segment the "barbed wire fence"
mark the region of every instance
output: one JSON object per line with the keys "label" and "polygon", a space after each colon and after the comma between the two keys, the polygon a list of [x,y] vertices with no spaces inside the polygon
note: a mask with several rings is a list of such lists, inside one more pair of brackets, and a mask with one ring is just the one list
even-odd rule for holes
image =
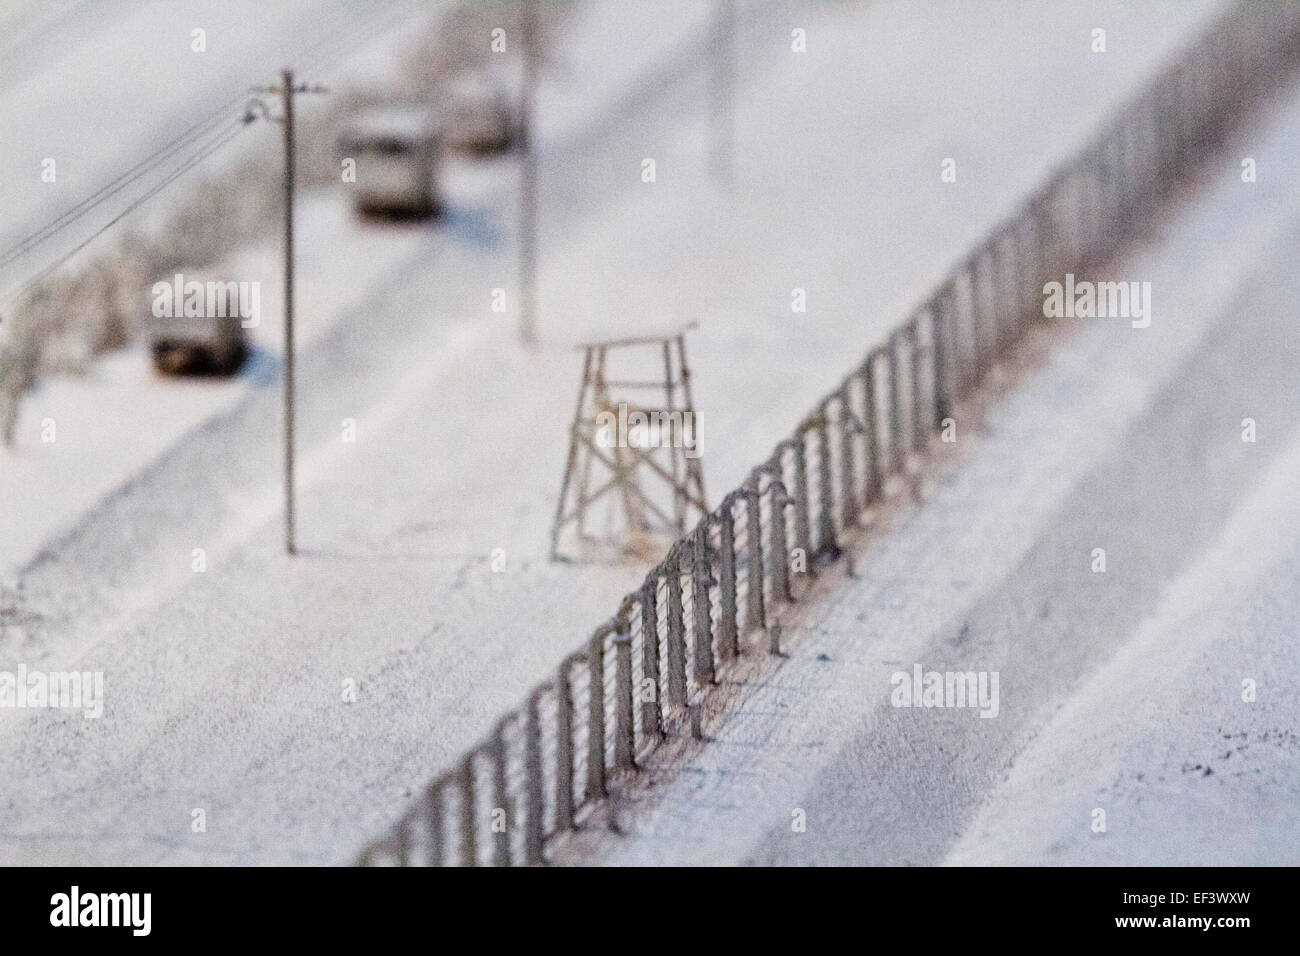
{"label": "barbed wire fence", "polygon": [[[920,464],[961,403],[971,398],[998,361],[1008,356],[1041,308],[1043,284],[1068,272],[1086,273],[1115,251],[1195,160],[1242,118],[1244,105],[1278,85],[1300,58],[1300,4],[1244,2],[1235,5],[1124,104],[1094,137],[968,254],[917,310],[865,358],[750,475],[668,553],[603,624],[481,742],[433,780],[393,826],[358,855],[360,865],[540,865],[548,838],[575,828],[583,813],[608,795],[611,781],[630,774],[662,741],[686,732],[727,666],[742,654],[771,649],[774,642],[753,640],[776,622],[776,613],[795,599],[796,581],[839,557],[841,540],[885,494],[888,480]],[[790,557],[802,551],[807,571],[792,571]]]}

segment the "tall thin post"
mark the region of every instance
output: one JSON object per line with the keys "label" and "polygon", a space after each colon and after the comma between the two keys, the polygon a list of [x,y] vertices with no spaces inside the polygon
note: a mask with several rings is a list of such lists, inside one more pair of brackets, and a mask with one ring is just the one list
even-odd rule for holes
{"label": "tall thin post", "polygon": [[[283,126],[284,167],[283,171],[284,337],[284,374],[283,383],[284,429],[285,545],[287,555],[296,555],[295,488],[295,356],[294,333],[294,237],[293,226],[295,183],[295,127],[294,100],[298,93],[327,93],[327,89],[319,84],[294,86],[293,70],[286,69],[281,72],[279,86],[255,87],[249,91],[257,97],[250,101],[244,117],[246,123],[255,120],[258,114]],[[274,118],[261,96],[280,94],[283,114]]]}
{"label": "tall thin post", "polygon": [[440,867],[445,864],[445,846],[444,823],[445,805],[444,794],[445,778],[440,777],[427,789],[427,826],[429,838],[428,865]]}
{"label": "tall thin post", "polygon": [[587,653],[588,679],[588,730],[587,779],[583,802],[589,802],[606,797],[605,750],[604,652],[605,630],[601,628],[590,640]]}
{"label": "tall thin post", "polygon": [[511,862],[511,846],[510,833],[511,825],[517,825],[511,798],[508,787],[507,748],[504,733],[504,725],[500,722],[494,730],[490,744],[490,757],[492,772],[492,791],[493,813],[502,815],[506,826],[493,826],[492,862],[494,866],[509,866]]}
{"label": "tall thin post", "polygon": [[691,551],[691,567],[694,653],[693,660],[695,681],[702,686],[716,682],[712,643],[711,604],[709,590],[709,583],[712,576],[711,561],[708,552],[708,521],[702,520],[697,526]]}
{"label": "tall thin post", "polygon": [[734,659],[739,653],[737,599],[737,577],[735,553],[735,522],[732,499],[729,495],[723,502],[719,511],[720,519],[719,573],[721,617],[719,627],[719,650],[725,659]]}
{"label": "tall thin post", "polygon": [[[746,507],[747,574],[746,629],[766,628],[766,610],[764,596],[764,579],[759,472],[753,470],[744,484]],[[787,560],[786,556],[781,556],[781,560]]]}
{"label": "tall thin post", "polygon": [[540,707],[540,691],[535,691],[528,699],[525,716],[525,768],[527,783],[525,795],[526,807],[524,850],[524,862],[529,865],[538,865],[543,862],[544,820],[544,780]]}
{"label": "tall thin post", "polygon": [[571,679],[572,658],[566,658],[559,667],[556,679],[556,709],[555,801],[556,831],[572,829],[574,812],[573,786],[574,768],[573,739],[573,695]]}
{"label": "tall thin post", "polygon": [[620,620],[619,629],[614,638],[613,645],[615,656],[615,722],[614,759],[615,767],[620,770],[632,769],[635,764],[635,740],[631,653],[631,638],[628,622]]}
{"label": "tall thin post", "polygon": [[668,599],[667,684],[669,704],[677,708],[684,708],[687,703],[684,606],[681,582],[681,553],[676,544],[670,551],[664,562]]}
{"label": "tall thin post", "polygon": [[536,348],[537,195],[537,166],[534,135],[533,100],[537,78],[538,57],[536,0],[521,0],[521,19],[523,72],[520,96],[521,199],[520,212],[520,270],[521,294],[519,334],[522,344],[529,348]]}
{"label": "tall thin post", "polygon": [[475,811],[476,793],[475,780],[474,753],[469,753],[462,762],[460,770],[459,821],[459,848],[461,865],[471,867],[477,865],[477,840]]}
{"label": "tall thin post", "polygon": [[661,697],[658,621],[658,574],[653,570],[647,577],[643,585],[640,603],[640,626],[642,642],[642,680],[651,684],[652,692],[648,700],[641,700],[642,732],[646,739],[657,739],[663,732]]}
{"label": "tall thin post", "polygon": [[712,158],[715,176],[725,184],[730,184],[733,174],[734,150],[735,77],[734,0],[715,0],[713,21],[714,41],[714,68],[712,73],[711,92],[713,119],[713,141]]}
{"label": "tall thin post", "polygon": [[284,148],[284,388],[285,545],[288,555],[296,555],[295,524],[294,445],[295,370],[293,297],[294,281],[293,220],[294,186],[294,92],[292,71],[287,69],[282,72],[281,88],[283,108]]}

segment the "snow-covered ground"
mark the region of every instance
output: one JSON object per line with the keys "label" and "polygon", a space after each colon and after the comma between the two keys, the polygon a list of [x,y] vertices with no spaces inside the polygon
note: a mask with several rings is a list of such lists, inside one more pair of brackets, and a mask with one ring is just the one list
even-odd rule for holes
{"label": "snow-covered ground", "polygon": [[[7,43],[0,47],[0,104],[11,119],[0,145],[0,167],[11,171],[0,249],[13,248],[218,109],[235,118],[248,88],[269,81],[281,66],[312,65],[333,82],[374,76],[380,51],[396,47],[414,22],[425,23],[438,7],[418,11],[409,1],[381,0],[359,17],[339,3],[174,3],[71,0],[61,4],[12,4],[3,9]],[[0,499],[8,503],[0,528],[0,575],[10,578],[38,549],[200,423],[229,408],[251,381],[178,383],[156,380],[144,351],[136,348],[102,358],[85,377],[47,376],[24,401],[17,451],[0,454]],[[26,281],[91,236],[189,155],[189,146],[170,161],[124,186],[99,206],[0,269],[0,317]],[[344,241],[359,252],[352,275],[362,283],[388,260],[405,253],[410,245],[384,236],[377,242],[337,227],[338,209],[327,210],[323,229],[308,198],[304,224],[331,246]],[[218,151],[134,216],[90,245],[69,267],[112,243],[120,231],[167,208],[194,180],[223,169],[249,142],[272,134],[262,123],[224,151]],[[280,274],[269,245],[256,258],[242,252],[231,264],[233,275],[261,283],[272,296],[279,296]],[[325,273],[300,289],[311,307],[318,294],[338,302],[335,275]],[[193,29],[204,29],[205,53],[192,49]],[[55,160],[53,183],[40,179],[46,157]],[[50,421],[57,441],[41,440]]]}
{"label": "snow-covered ground", "polygon": [[[708,4],[590,5],[555,50],[539,99],[540,138],[554,185],[545,194],[555,212],[544,225],[544,260],[555,242],[566,254],[542,275],[542,334],[554,344],[703,317],[707,322],[692,349],[717,372],[697,377],[700,407],[725,407],[751,365],[731,360],[738,349],[764,369],[760,380],[783,419],[752,415],[744,444],[717,479],[728,487],[832,383],[834,374],[921,297],[961,251],[1058,158],[1079,142],[1128,88],[1218,4],[1183,5],[1171,21],[1168,5],[1051,11],[1019,3],[995,5],[972,15],[972,37],[956,37],[952,7],[863,4],[846,30],[844,16],[779,4],[741,5],[743,62],[735,194],[720,191],[708,173],[707,113],[699,108],[707,73],[678,73],[706,27]],[[180,385],[161,394],[144,362],[117,357],[83,380],[50,379],[24,404],[18,453],[0,461],[0,495],[13,502],[39,493],[40,506],[13,508],[0,541],[0,572],[10,576],[38,548],[205,417],[223,409],[248,381]],[[374,278],[431,243],[426,233],[356,228],[339,197],[303,201],[299,230],[299,321],[307,335],[329,326],[372,294]],[[515,288],[510,258],[513,163],[453,167],[447,187],[459,207],[449,228],[453,239],[488,244],[497,252],[493,287]],[[264,322],[258,344],[272,354],[278,349],[279,251],[269,242],[232,259],[233,274],[262,283]],[[87,432],[99,407],[134,406],[135,433],[89,447],[55,449],[40,440],[47,418]],[[185,125],[158,102],[136,138],[117,135],[96,162],[117,171]],[[86,136],[85,111],[101,116],[109,107],[95,99],[75,100],[40,126],[5,139],[8,149],[35,154],[48,129]],[[68,69],[87,69],[102,52],[92,33],[62,58],[47,56],[19,91],[44,98]],[[156,57],[157,12],[146,6],[113,26],[131,34],[101,41]],[[192,66],[189,53],[168,66],[206,99],[244,75],[242,60],[214,80]],[[1112,51],[1103,57],[1074,51],[1073,37],[1095,20],[1111,25]],[[8,222],[43,221],[58,207],[38,190],[24,190]],[[979,83],[969,71],[994,67],[971,53],[996,47],[1024,72],[998,70],[1009,79]],[[383,36],[325,76],[379,72]],[[257,31],[269,64],[294,32],[289,22]],[[786,21],[805,23],[815,42],[807,55],[788,52]],[[108,173],[61,175],[57,187],[79,198]],[[61,248],[57,242],[9,267],[27,275]],[[1017,149],[986,133],[992,119],[1016,124]],[[820,185],[830,175],[854,186],[856,202],[847,203]],[[642,153],[656,158],[662,179],[652,187],[639,181]],[[938,162],[960,152],[957,184],[939,183]],[[949,73],[937,76],[906,42],[908,37],[946,65]],[[790,293],[795,286],[808,291],[809,313],[790,314]],[[164,26],[207,20],[181,5]],[[1041,65],[1047,34],[1060,46],[1050,70]],[[58,152],[89,157],[89,145],[73,138]],[[877,153],[880,131],[894,130],[895,148]],[[13,116],[33,116],[32,102],[9,102]],[[630,51],[609,36],[649,36]],[[452,292],[453,312],[468,293],[483,301],[486,290]],[[317,50],[323,41],[295,37],[296,49]],[[81,467],[68,469],[64,453],[75,454]],[[839,354],[847,361],[827,367],[826,356]],[[875,71],[861,78],[862,59]]]}
{"label": "snow-covered ground", "polygon": [[[1300,729],[1297,725],[1297,677],[1300,673],[1300,605],[1291,586],[1300,572],[1300,500],[1294,478],[1300,471],[1300,434],[1291,428],[1292,444],[1278,453],[1225,524],[1219,537],[1164,586],[1160,599],[1129,640],[1070,697],[1024,749],[945,859],[950,864],[1198,865],[1263,863],[1293,865],[1300,861]],[[1106,811],[1106,833],[1095,833],[1092,826],[1095,809]]]}
{"label": "snow-covered ground", "polygon": [[[278,238],[241,249],[204,273],[259,283],[264,322],[250,335],[259,354],[242,376],[230,381],[159,381],[141,347],[101,359],[86,377],[46,377],[24,402],[16,453],[0,453],[0,498],[12,502],[0,527],[0,574],[10,578],[48,540],[71,527],[87,511],[202,422],[224,411],[273,372],[282,348],[282,256]],[[538,138],[542,146],[588,137],[618,105],[618,94],[661,79],[676,50],[698,31],[708,5],[694,0],[676,5],[673,18],[649,3],[620,13],[610,5],[592,6],[565,34],[572,61],[556,57],[539,91]],[[345,192],[303,194],[297,207],[297,337],[300,348],[309,345],[350,309],[367,300],[381,276],[430,246],[429,229],[363,224],[352,216]],[[340,87],[392,83],[396,53],[406,50],[413,25],[426,25],[438,9],[393,1],[373,7],[339,36],[318,33],[321,10],[304,33],[285,7],[257,30],[254,50],[263,60],[258,78],[269,77],[280,53],[300,54],[285,62],[311,64],[317,77]],[[138,121],[138,135],[118,136],[73,176],[62,172],[56,184],[70,199],[24,189],[6,218],[4,244],[28,235],[161,144],[223,100],[215,95],[249,64],[222,57],[225,71],[214,75],[190,70],[191,60],[182,56],[170,64],[175,82],[193,96],[183,124],[159,102]],[[100,35],[85,5],[69,4],[60,16],[31,8],[8,10],[12,30],[29,29],[37,39],[76,28],[77,44],[66,43],[58,69],[51,48],[33,47],[44,55],[21,61],[37,97],[102,54],[101,43],[114,43],[143,57],[157,57],[157,36],[186,23],[224,24],[228,9],[209,20],[204,4],[174,5],[164,20],[146,3],[127,8],[135,27],[127,38]],[[519,174],[512,160],[475,161],[448,157],[443,188],[453,206],[452,236],[482,242],[480,206],[499,202]],[[102,115],[106,104],[92,98],[54,100],[61,108],[40,125],[19,125],[5,143],[14,169],[62,134],[57,155],[86,155],[84,115]],[[83,239],[159,177],[134,183],[87,222],[79,222],[0,271],[18,283]],[[649,42],[611,56],[601,38],[622,15],[627,30],[644,30],[653,16],[663,22]],[[190,179],[224,168],[233,157],[220,152],[194,169]],[[60,426],[69,423],[79,431],[77,441],[57,443]],[[32,115],[31,104],[22,99],[7,104],[20,116]],[[155,201],[164,207],[189,178]],[[42,440],[48,422],[54,422],[56,443]],[[127,427],[102,430],[101,422],[130,423]],[[347,50],[344,59],[327,59],[325,52]],[[246,138],[271,135],[256,126]],[[134,218],[158,214],[151,204]]]}
{"label": "snow-covered ground", "polygon": [[[1300,168],[1300,85],[1293,84],[1279,113],[1247,131],[1186,190],[1186,206],[1153,226],[1148,245],[1106,266],[1107,277],[1152,282],[1153,325],[1138,331],[1122,320],[1067,321],[1040,333],[1024,367],[1002,369],[1002,391],[988,407],[961,414],[956,452],[930,478],[920,508],[899,503],[879,531],[855,542],[857,579],[836,568],[785,620],[787,660],[762,658],[706,724],[707,742],[655,761],[617,800],[619,836],[594,828],[573,837],[559,852],[560,861],[609,863],[1294,865],[1300,858],[1300,746],[1297,742],[1296,543],[1300,520],[1294,481],[1300,447],[1300,400],[1293,369],[1300,338],[1294,258],[1300,245],[1300,201],[1289,185]],[[973,709],[897,707],[892,676],[924,670],[999,674],[998,714],[985,720]],[[1253,185],[1240,179],[1239,157],[1252,156],[1269,174]],[[1241,440],[1246,417],[1259,426],[1257,442]],[[1105,549],[1105,573],[1096,573],[1094,548]]]}
{"label": "snow-covered ground", "polygon": [[[361,13],[345,0],[285,0],[271,4],[250,0],[85,0],[10,11],[5,46],[0,47],[0,109],[6,117],[5,137],[0,138],[0,169],[6,170],[5,217],[0,226],[0,249],[8,250],[211,115],[224,111],[234,121],[252,87],[269,83],[283,66],[300,67],[334,79],[350,58],[373,58],[373,44],[392,43],[393,20],[416,7],[410,0],[375,0]],[[151,174],[131,183],[88,217],[0,270],[0,292],[6,301],[18,285],[85,239],[161,177]],[[44,176],[46,159],[54,160],[53,181]],[[202,31],[203,51],[196,50],[196,31]]]}
{"label": "snow-covered ground", "polygon": [[[305,341],[300,362],[301,558],[280,554],[273,281],[265,281],[263,356],[238,383],[213,388],[114,473],[113,436],[153,419],[107,420],[92,401],[61,409],[55,447],[38,442],[51,385],[28,404],[19,456],[41,462],[7,491],[6,523],[40,512],[42,480],[108,474],[91,499],[74,490],[57,505],[63,533],[22,569],[24,628],[8,630],[0,662],[104,670],[108,702],[99,722],[46,713],[0,713],[1,859],[20,861],[341,861],[397,814],[416,786],[467,745],[610,612],[644,568],[551,565],[544,558],[579,365],[570,345],[594,327],[613,335],[663,318],[704,320],[689,340],[711,489],[730,488],[956,259],[1219,4],[792,4],[743,11],[734,187],[724,193],[710,177],[704,103],[707,61],[673,58],[658,38],[638,61],[638,34],[657,24],[691,42],[703,8],[600,6],[575,20],[539,99],[543,117],[589,98],[591,122],[551,119],[542,149],[541,352],[528,354],[514,344],[513,315],[490,311],[493,288],[515,299],[513,165],[507,160],[448,179],[454,201],[446,225],[388,235],[351,224],[338,197],[305,202],[299,242]],[[1092,27],[1107,26],[1111,52],[1088,54]],[[808,289],[809,313],[790,313],[791,288]],[[940,162],[957,159],[958,183],[940,183]],[[191,810],[208,810],[208,833],[190,832]],[[790,51],[792,28],[807,30],[808,53]],[[250,254],[276,276],[273,246]],[[343,419],[356,420],[357,443],[340,441]],[[641,181],[642,159],[656,159],[657,182]],[[199,396],[208,386],[167,386],[167,394]],[[192,549],[206,551],[207,571],[192,572]],[[493,548],[507,552],[504,572],[489,569]],[[355,704],[339,692],[352,679],[361,687]]]}
{"label": "snow-covered ground", "polygon": [[[14,246],[211,115],[239,116],[252,87],[273,81],[283,66],[295,67],[301,79],[349,88],[393,83],[411,43],[451,4],[400,0],[375,0],[360,8],[343,0],[290,0],[270,5],[247,0],[61,0],[57,3],[10,0],[0,11],[0,105],[9,119],[0,148],[0,168],[8,169],[16,187],[7,194],[6,214],[0,226],[0,250]],[[539,95],[537,141],[563,143],[588,134],[630,92],[658,81],[690,37],[697,40],[710,8],[706,0],[686,0],[677,4],[643,3],[621,9],[613,4],[589,4],[565,34],[569,54],[550,58]],[[25,280],[81,241],[178,164],[178,160],[127,185],[98,210],[0,268],[0,301],[6,302]],[[619,34],[642,37],[634,47],[607,42]],[[221,155],[198,167],[191,179],[222,164]],[[53,177],[46,181],[45,160],[54,160]],[[202,31],[204,50],[195,49],[195,31]]]}

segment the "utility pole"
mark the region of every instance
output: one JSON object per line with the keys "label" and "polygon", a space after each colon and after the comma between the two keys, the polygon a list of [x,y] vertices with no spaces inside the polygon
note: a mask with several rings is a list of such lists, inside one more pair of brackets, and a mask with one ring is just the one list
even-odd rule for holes
{"label": "utility pole", "polygon": [[283,125],[284,163],[283,181],[284,187],[284,374],[283,378],[284,432],[285,548],[288,555],[297,554],[295,506],[295,360],[293,296],[294,274],[293,217],[295,181],[294,96],[300,93],[325,93],[326,89],[319,85],[294,84],[292,70],[284,69],[278,86],[254,88],[253,93],[281,95],[281,117],[272,118],[263,100],[254,100],[246,112],[245,122],[251,122],[258,114],[251,108],[255,102],[261,115]]}
{"label": "utility pole", "polygon": [[281,84],[284,140],[284,273],[284,376],[283,381],[284,419],[285,539],[287,555],[296,555],[294,430],[295,420],[295,357],[293,300],[294,278],[293,221],[295,152],[294,147],[294,96],[292,71],[287,69],[282,72]]}
{"label": "utility pole", "polygon": [[725,184],[729,185],[733,177],[734,155],[735,93],[735,29],[734,0],[714,0],[713,32],[714,36],[714,66],[711,83],[713,122],[713,138],[712,163],[715,175]]}
{"label": "utility pole", "polygon": [[521,294],[519,335],[523,345],[529,349],[537,347],[536,316],[537,227],[537,167],[533,121],[533,102],[538,70],[537,19],[536,0],[521,0],[521,41],[523,60],[522,88],[520,92],[521,199],[520,212],[520,274]]}

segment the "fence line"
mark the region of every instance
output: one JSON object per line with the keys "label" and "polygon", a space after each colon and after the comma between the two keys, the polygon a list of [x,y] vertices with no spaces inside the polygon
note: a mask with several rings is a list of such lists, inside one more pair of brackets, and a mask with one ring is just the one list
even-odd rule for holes
{"label": "fence line", "polygon": [[[914,463],[1040,312],[1043,283],[1068,272],[1085,273],[1114,251],[1199,154],[1238,120],[1248,99],[1271,88],[1300,55],[1300,4],[1242,1],[1176,57],[950,273],[917,310],[874,349],[752,473],[666,555],[602,626],[515,710],[501,717],[489,736],[434,781],[386,835],[367,846],[358,859],[363,865],[540,864],[547,838],[573,828],[579,812],[605,797],[611,777],[628,774],[667,737],[685,730],[692,708],[711,692],[726,664],[753,648],[743,637],[764,629],[795,596],[793,574],[807,577],[840,555],[840,539],[885,495],[886,483]],[[801,551],[804,563],[792,572],[792,557]]]}

